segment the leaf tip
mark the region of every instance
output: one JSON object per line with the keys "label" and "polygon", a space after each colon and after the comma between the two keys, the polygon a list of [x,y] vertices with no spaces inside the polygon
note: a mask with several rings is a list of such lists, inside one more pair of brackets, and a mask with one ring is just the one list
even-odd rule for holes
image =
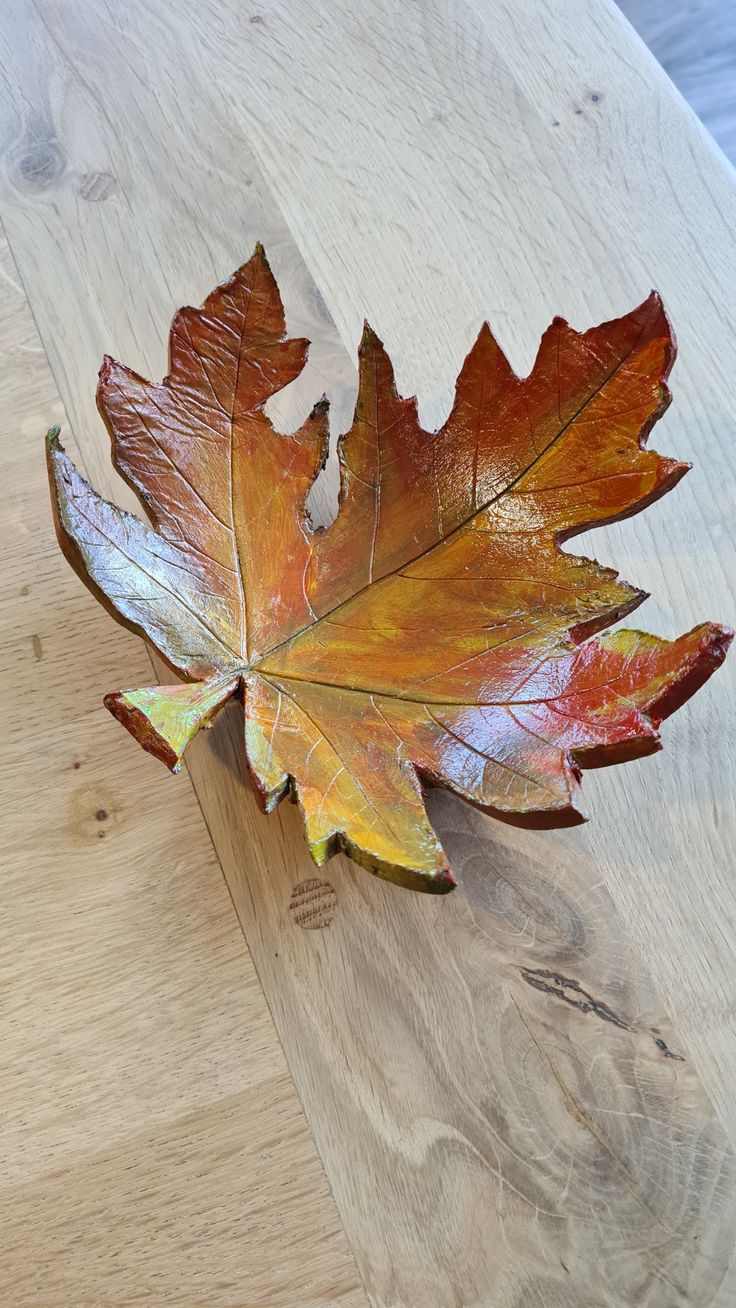
{"label": "leaf tip", "polygon": [[664,369],[664,377],[668,376],[674,363],[677,352],[677,339],[663,302],[661,294],[653,288],[647,297],[634,313],[640,317],[648,327],[647,335],[649,339],[663,338],[667,341],[667,345]]}
{"label": "leaf tip", "polygon": [[[685,475],[692,470],[693,466],[690,462],[659,456],[654,481],[650,493],[635,505],[633,511],[637,512],[653,503],[674,488]],[[642,439],[642,449],[646,438],[646,434]]]}
{"label": "leaf tip", "polygon": [[362,333],[359,348],[359,354],[372,349],[379,350],[384,350],[384,343],[369,323],[367,319],[364,319]]}
{"label": "leaf tip", "polygon": [[648,311],[654,321],[658,319],[663,330],[661,334],[672,336],[673,334],[671,325],[667,315],[662,296],[656,288],[652,288],[640,307],[640,312]]}
{"label": "leaf tip", "polygon": [[457,888],[457,881],[450,867],[446,866],[436,874],[434,887],[432,888],[436,894],[444,894],[449,893]]}
{"label": "leaf tip", "polygon": [[265,248],[262,242],[259,239],[255,244],[251,258],[247,263],[259,265],[269,274],[273,276],[271,268]]}
{"label": "leaf tip", "polygon": [[60,441],[60,425],[56,424],[48,429],[45,438],[46,446],[49,452],[56,451],[63,451]]}
{"label": "leaf tip", "polygon": [[672,484],[679,480],[685,475],[692,470],[694,465],[688,461],[673,459],[665,459],[664,462],[667,468],[668,475],[672,480]]}
{"label": "leaf tip", "polygon": [[181,767],[181,758],[168,740],[156,730],[144,712],[135,705],[123,690],[106,694],[103,698],[104,707],[130,732],[146,752],[151,753],[168,767],[171,772],[178,772]]}
{"label": "leaf tip", "polygon": [[710,656],[716,667],[722,663],[734,638],[734,630],[725,624],[713,623],[704,624],[701,646],[702,651]]}
{"label": "leaf tip", "polygon": [[694,695],[723,663],[734,636],[733,629],[719,623],[705,622],[663,648],[668,649],[677,657],[670,674],[664,681],[657,695],[643,703],[642,708],[656,727],[678,709]]}
{"label": "leaf tip", "polygon": [[496,351],[501,352],[488,320],[484,320],[481,324],[474,345],[473,349],[477,350]]}
{"label": "leaf tip", "polygon": [[316,401],[309,416],[312,421],[317,421],[325,419],[329,415],[330,403],[329,399],[325,393]]}

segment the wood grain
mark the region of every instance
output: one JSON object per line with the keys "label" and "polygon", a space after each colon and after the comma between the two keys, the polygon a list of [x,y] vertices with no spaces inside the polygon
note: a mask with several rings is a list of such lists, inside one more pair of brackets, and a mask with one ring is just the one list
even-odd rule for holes
{"label": "wood grain", "polygon": [[155,762],[120,750],[119,734],[99,704],[99,679],[152,675],[143,646],[89,606],[60,555],[53,532],[38,439],[49,419],[65,417],[5,240],[0,241],[0,357],[3,580],[0,592],[4,741],[0,770],[2,785],[3,892],[0,943],[2,1142],[0,1300],[17,1308],[128,1303],[293,1306],[360,1308],[365,1299],[272,1022],[190,786],[184,777],[169,786]]}
{"label": "wood grain", "polygon": [[[316,340],[310,365],[277,416],[291,430],[336,373],[341,428],[351,407],[352,351],[367,315],[395,356],[401,390],[419,392],[422,419],[434,425],[446,411],[457,366],[486,315],[520,370],[555,311],[582,327],[630,307],[655,283],[663,293],[681,342],[672,409],[656,435],[660,450],[698,463],[680,489],[640,518],[596,534],[590,550],[654,593],[646,624],[668,636],[701,618],[733,619],[731,509],[736,333],[726,287],[734,285],[734,177],[661,73],[607,5],[557,2],[388,4],[149,4],[40,0],[32,11],[12,0],[2,18],[4,217],[86,466],[99,488],[125,503],[93,405],[95,370],[105,349],[155,378],[164,373],[163,342],[174,307],[200,298],[263,239],[285,295],[290,331]],[[734,1036],[736,899],[730,874],[733,842],[731,672],[724,672],[666,729],[665,754],[586,778],[592,824],[581,831],[524,834],[469,814],[446,796],[433,798],[435,821],[463,883],[448,901],[425,901],[386,888],[338,859],[325,870],[337,899],[330,927],[305,932],[288,911],[294,886],[313,876],[295,809],[262,819],[242,781],[237,710],[193,748],[190,769],[372,1303],[388,1307],[529,1308],[726,1305],[734,1299]]]}

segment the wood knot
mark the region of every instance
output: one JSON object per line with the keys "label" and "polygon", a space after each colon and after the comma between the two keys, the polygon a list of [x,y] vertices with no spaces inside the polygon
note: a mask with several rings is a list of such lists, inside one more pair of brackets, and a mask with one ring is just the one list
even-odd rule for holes
{"label": "wood knot", "polygon": [[116,178],[108,172],[101,172],[88,172],[81,175],[78,182],[77,189],[81,198],[88,202],[95,203],[104,202],[119,190]]}
{"label": "wood knot", "polygon": [[289,912],[293,921],[304,929],[321,929],[330,925],[335,913],[337,901],[336,893],[331,883],[315,878],[311,878],[300,882],[292,890],[289,905]]}
{"label": "wood knot", "polygon": [[[118,826],[122,815],[115,796],[108,789],[97,784],[76,786],[69,797],[69,819],[67,831],[76,845],[89,845],[95,841],[104,840],[109,833]],[[73,769],[78,771],[81,765],[78,759],[73,761]]]}
{"label": "wood knot", "polygon": [[18,191],[33,194],[39,194],[51,189],[66,171],[66,158],[61,146],[54,137],[43,139],[28,140],[20,143],[10,153],[8,160],[8,172],[12,182]]}

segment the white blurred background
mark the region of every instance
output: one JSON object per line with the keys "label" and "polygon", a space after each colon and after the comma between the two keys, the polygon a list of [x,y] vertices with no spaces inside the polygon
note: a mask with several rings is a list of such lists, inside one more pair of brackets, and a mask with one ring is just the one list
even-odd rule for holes
{"label": "white blurred background", "polygon": [[729,157],[736,165],[736,0],[617,0],[620,7]]}

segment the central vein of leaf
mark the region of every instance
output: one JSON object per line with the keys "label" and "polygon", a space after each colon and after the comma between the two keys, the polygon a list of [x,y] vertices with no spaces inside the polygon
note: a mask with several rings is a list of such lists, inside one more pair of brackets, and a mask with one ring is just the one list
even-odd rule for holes
{"label": "central vein of leaf", "polygon": [[242,303],[242,318],[231,409],[229,465],[230,516],[232,527],[234,562],[238,582],[240,615],[240,645],[239,654],[249,660],[248,639],[247,592],[245,584],[236,511],[236,416],[238,401],[242,358],[250,308],[257,287],[258,273],[257,268],[248,299]]}

